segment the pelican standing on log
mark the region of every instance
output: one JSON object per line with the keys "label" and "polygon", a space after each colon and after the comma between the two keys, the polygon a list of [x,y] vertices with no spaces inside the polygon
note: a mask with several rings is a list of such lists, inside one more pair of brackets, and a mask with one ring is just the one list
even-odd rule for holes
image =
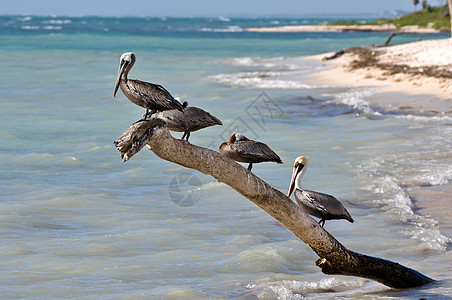
{"label": "pelican standing on log", "polygon": [[275,162],[279,164],[283,163],[279,156],[268,146],[266,144],[248,139],[243,135],[239,133],[234,132],[231,136],[228,142],[222,143],[219,148],[220,152],[224,155],[238,162],[249,163],[248,170],[251,171],[253,163],[258,163],[270,161]]}
{"label": "pelican standing on log", "polygon": [[182,112],[183,107],[181,103],[174,98],[163,86],[138,80],[134,80],[128,79],[128,73],[132,68],[136,60],[136,54],[132,52],[128,52],[121,55],[120,60],[120,64],[118,74],[115,85],[115,88],[113,96],[115,97],[118,89],[120,87],[126,97],[133,103],[146,109],[146,113],[143,115],[145,120],[157,111],[162,111],[172,109],[178,109]]}
{"label": "pelican standing on log", "polygon": [[301,184],[301,180],[308,167],[308,158],[305,156],[301,156],[295,159],[292,177],[288,193],[289,198],[295,188],[294,195],[299,206],[307,213],[320,219],[319,224],[323,227],[326,220],[341,219],[345,219],[352,223],[354,222],[349,213],[338,199],[330,195],[302,189]]}
{"label": "pelican standing on log", "polygon": [[169,130],[179,132],[184,132],[182,139],[186,138],[186,141],[188,141],[191,132],[199,130],[208,127],[216,125],[223,125],[221,121],[217,118],[209,113],[198,107],[188,106],[188,104],[185,100],[182,104],[183,108],[184,107],[183,111],[176,109],[161,111],[156,113],[156,117],[157,117],[165,121]]}

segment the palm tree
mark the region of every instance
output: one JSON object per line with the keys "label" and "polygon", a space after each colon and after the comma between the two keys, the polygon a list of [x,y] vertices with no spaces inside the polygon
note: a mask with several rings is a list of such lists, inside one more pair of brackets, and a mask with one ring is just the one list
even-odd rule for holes
{"label": "palm tree", "polygon": [[427,9],[428,6],[427,1],[428,0],[422,0],[422,4],[423,10]]}
{"label": "palm tree", "polygon": [[414,9],[416,12],[416,8],[419,3],[419,0],[413,0],[413,5],[414,3],[415,9]]}
{"label": "palm tree", "polygon": [[452,36],[452,0],[447,0],[449,9],[449,13],[451,20],[451,38]]}

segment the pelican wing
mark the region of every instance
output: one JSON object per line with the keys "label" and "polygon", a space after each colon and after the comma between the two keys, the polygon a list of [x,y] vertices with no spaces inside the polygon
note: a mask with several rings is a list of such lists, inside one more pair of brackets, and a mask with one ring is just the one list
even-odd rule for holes
{"label": "pelican wing", "polygon": [[328,201],[329,199],[328,198],[333,196],[316,192],[304,190],[302,193],[302,195],[304,199],[304,204],[310,206],[321,213],[323,215],[327,214],[329,212],[328,211],[324,205],[326,203],[330,201]]}
{"label": "pelican wing", "polygon": [[222,125],[222,123],[219,119],[207,112],[199,108],[195,107],[186,107],[182,112],[175,109],[158,112],[157,116],[163,119],[167,122],[169,128],[173,130],[177,130],[182,131],[186,130],[195,131],[207,127],[215,125]]}
{"label": "pelican wing", "polygon": [[152,102],[156,106],[165,109],[169,109],[176,108],[182,110],[183,107],[181,103],[174,98],[163,86],[159,85],[138,80],[128,80],[134,83],[131,86],[136,94],[145,99]]}
{"label": "pelican wing", "polygon": [[232,144],[236,147],[236,151],[242,156],[247,158],[251,160],[254,159],[260,161],[273,161],[278,163],[282,163],[280,157],[269,147],[265,144],[260,142],[252,141],[239,141]]}
{"label": "pelican wing", "polygon": [[219,119],[207,112],[199,108],[195,107],[186,107],[183,112],[177,115],[178,118],[186,124],[192,130],[196,130],[210,126],[217,125],[222,125],[222,123]]}
{"label": "pelican wing", "polygon": [[349,213],[345,208],[341,202],[337,199],[334,196],[314,191],[304,190],[303,193],[305,199],[314,205],[316,209],[322,212],[325,217],[335,217],[333,218],[342,217],[348,219],[353,223],[353,220]]}

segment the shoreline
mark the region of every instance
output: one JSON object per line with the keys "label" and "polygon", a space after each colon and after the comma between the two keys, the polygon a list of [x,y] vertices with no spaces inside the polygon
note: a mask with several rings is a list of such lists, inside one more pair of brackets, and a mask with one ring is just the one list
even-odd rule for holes
{"label": "shoreline", "polygon": [[[309,60],[322,63],[323,68],[308,75],[307,79],[309,84],[322,84],[335,87],[364,88],[375,88],[375,94],[365,99],[372,105],[381,106],[388,109],[411,113],[452,115],[452,78],[444,77],[435,77],[424,74],[424,69],[431,68],[442,70],[452,70],[452,57],[445,53],[452,53],[452,38],[450,39],[430,40],[386,47],[371,47],[367,48],[375,57],[377,62],[386,66],[399,67],[403,71],[384,70],[375,65],[352,68],[352,64],[359,60],[358,53],[346,53],[337,58],[325,61],[324,57],[329,57],[335,53],[326,53],[318,55],[304,57]],[[408,67],[418,71],[415,73],[408,73],[404,72]],[[393,98],[398,95],[396,99]]]}
{"label": "shoreline", "polygon": [[398,31],[396,32],[415,33],[431,33],[450,32],[448,31],[443,31],[429,27],[420,27],[416,25],[409,26],[405,26],[398,28],[392,24],[385,24],[383,25],[289,25],[285,26],[265,27],[255,27],[245,29],[251,32],[391,32]]}
{"label": "shoreline", "polygon": [[414,210],[422,216],[431,217],[438,222],[439,227],[442,234],[452,239],[452,212],[449,208],[452,206],[448,198],[452,191],[452,183],[446,183],[448,184],[429,186],[420,186],[409,188],[408,193],[413,200]]}
{"label": "shoreline", "polygon": [[[443,116],[452,117],[452,78],[437,78],[420,73],[415,75],[402,73],[392,73],[373,66],[361,68],[351,68],[352,63],[358,59],[358,53],[346,53],[337,58],[325,61],[324,57],[331,57],[335,52],[304,57],[310,61],[321,62],[324,68],[307,75],[308,83],[313,84],[322,84],[335,87],[362,88],[375,88],[374,94],[364,99],[371,105],[380,107],[386,111],[393,111],[418,115]],[[452,52],[452,38],[448,39],[423,41],[381,48],[375,47],[370,47],[370,51],[381,51],[377,56],[379,62],[395,66],[401,64],[413,68],[423,68],[427,67],[448,68],[452,69],[452,57],[443,54]],[[409,188],[407,192],[413,200],[414,209],[421,215],[432,218],[437,221],[442,234],[448,237],[452,237],[452,221],[450,211],[444,208],[451,206],[448,196],[452,191],[452,183],[432,186],[420,186]]]}

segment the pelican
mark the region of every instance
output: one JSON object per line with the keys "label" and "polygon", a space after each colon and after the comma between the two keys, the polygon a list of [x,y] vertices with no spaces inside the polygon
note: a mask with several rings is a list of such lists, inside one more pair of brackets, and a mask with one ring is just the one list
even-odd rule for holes
{"label": "pelican", "polygon": [[251,172],[253,163],[259,163],[263,162],[272,161],[281,164],[283,163],[279,156],[271,149],[266,144],[256,141],[250,140],[243,135],[239,133],[234,132],[231,136],[228,142],[225,142],[220,145],[219,149],[222,154],[238,162],[249,163],[248,168]]}
{"label": "pelican", "polygon": [[172,109],[178,109],[182,111],[183,108],[181,103],[174,98],[163,86],[138,80],[134,80],[128,79],[128,73],[132,68],[136,60],[136,54],[132,52],[128,52],[121,55],[120,60],[120,64],[115,86],[113,97],[115,97],[118,89],[120,87],[126,97],[133,103],[146,109],[146,113],[144,115],[144,120],[156,112]]}
{"label": "pelican", "polygon": [[[165,121],[168,129],[173,131],[180,132],[184,132],[182,139],[186,138],[186,141],[188,141],[191,132],[199,130],[208,127],[216,125],[223,125],[221,121],[217,118],[209,113],[198,107],[189,106],[186,100],[181,105],[185,108],[182,112],[177,109],[168,110],[162,111],[156,113],[156,117],[157,117]],[[176,96],[176,100],[180,101],[179,100]]]}
{"label": "pelican", "polygon": [[288,193],[289,198],[295,188],[294,195],[299,206],[307,213],[320,219],[318,223],[323,227],[326,220],[339,219],[345,219],[352,223],[354,222],[348,211],[345,208],[340,201],[333,196],[313,191],[305,190],[301,187],[301,180],[308,167],[308,158],[305,156],[300,156],[295,159],[292,177]]}

